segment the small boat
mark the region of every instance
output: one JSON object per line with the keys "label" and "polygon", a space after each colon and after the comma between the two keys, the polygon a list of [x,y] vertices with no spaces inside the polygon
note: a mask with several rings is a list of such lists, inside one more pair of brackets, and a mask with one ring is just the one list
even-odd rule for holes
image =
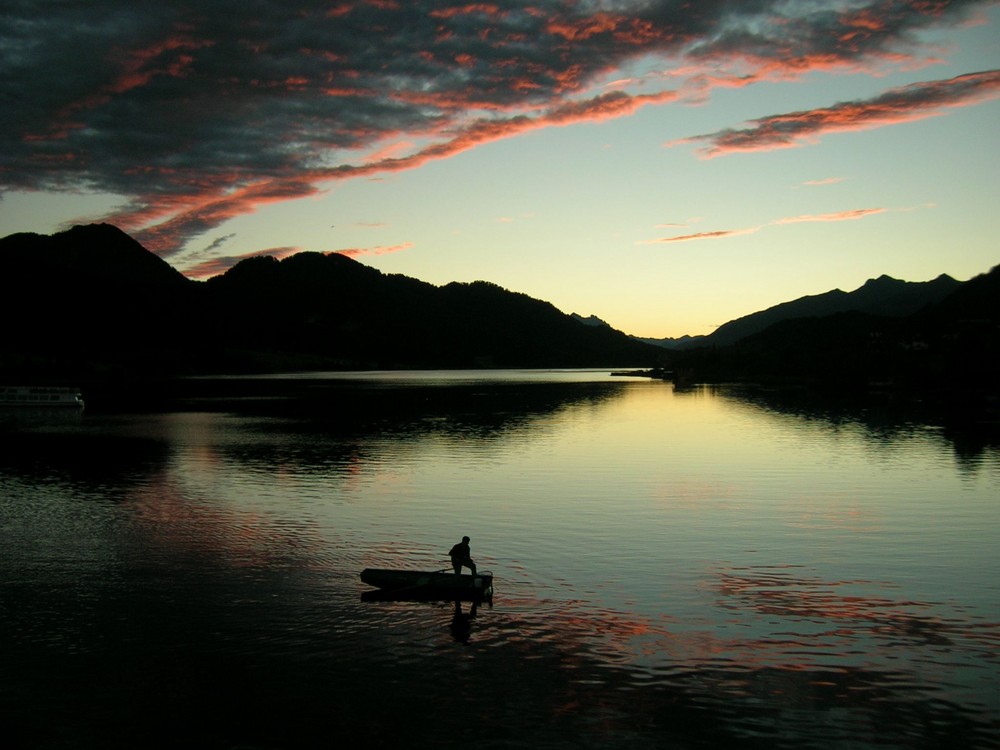
{"label": "small boat", "polygon": [[361,581],[375,587],[379,591],[367,592],[366,599],[401,599],[466,601],[483,601],[492,599],[493,591],[493,573],[486,571],[475,574],[457,574],[447,571],[419,571],[367,568],[360,573]]}
{"label": "small boat", "polygon": [[85,405],[79,389],[62,387],[28,386],[0,386],[0,406],[35,407],[68,407],[81,408]]}

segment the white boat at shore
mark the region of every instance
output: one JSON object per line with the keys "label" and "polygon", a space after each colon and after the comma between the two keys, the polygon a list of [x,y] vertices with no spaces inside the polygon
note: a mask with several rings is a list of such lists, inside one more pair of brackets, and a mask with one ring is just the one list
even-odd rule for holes
{"label": "white boat at shore", "polygon": [[0,386],[0,406],[35,407],[68,407],[81,408],[85,405],[80,390],[75,388],[40,386]]}

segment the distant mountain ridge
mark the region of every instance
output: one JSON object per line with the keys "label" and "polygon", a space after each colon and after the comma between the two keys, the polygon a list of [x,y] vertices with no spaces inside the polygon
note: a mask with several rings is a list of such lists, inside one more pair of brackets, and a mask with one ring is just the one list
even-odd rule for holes
{"label": "distant mountain ridge", "polygon": [[607,322],[596,316],[592,315],[585,317],[574,312],[570,314],[572,318],[585,325],[593,327],[611,327]]}
{"label": "distant mountain ridge", "polygon": [[0,239],[0,312],[6,325],[0,341],[0,374],[6,380],[52,377],[137,379],[184,374],[268,372],[337,369],[516,367],[651,367],[682,372],[700,381],[820,381],[853,384],[892,382],[944,391],[960,380],[963,388],[995,389],[1000,381],[1000,267],[964,283],[943,275],[929,282],[911,283],[882,276],[849,293],[838,290],[794,300],[727,323],[709,336],[677,339],[673,348],[654,346],[613,329],[595,316],[566,315],[550,304],[484,281],[437,286],[399,274],[386,274],[339,254],[301,253],[279,261],[267,255],[244,260],[224,274],[205,281],[191,281],[112,225],[90,225],[54,235],[16,234]]}
{"label": "distant mountain ridge", "polygon": [[18,324],[0,342],[0,373],[90,372],[179,373],[419,367],[527,367],[644,366],[656,362],[657,350],[618,331],[582,325],[549,304],[483,281],[436,286],[401,275],[390,275],[338,254],[301,253],[280,261],[265,255],[242,261],[224,274],[203,282],[190,280],[112,225],[89,225],[53,235],[17,234],[0,239],[0,314]]}
{"label": "distant mountain ridge", "polygon": [[28,233],[14,234],[0,239],[0,259],[6,274],[26,276],[45,274],[57,276],[72,276],[80,280],[93,280],[105,283],[179,288],[190,282],[186,277],[125,233],[110,225],[77,226],[51,236]]}
{"label": "distant mountain ridge", "polygon": [[765,330],[776,323],[786,320],[800,318],[818,318],[846,312],[859,312],[890,317],[904,317],[942,300],[957,289],[962,283],[943,273],[931,282],[905,282],[884,275],[870,280],[853,292],[844,292],[838,289],[817,295],[804,297],[774,306],[763,311],[728,322],[706,337],[702,343],[725,346]]}
{"label": "distant mountain ridge", "polygon": [[761,332],[781,321],[804,318],[819,318],[846,312],[858,312],[897,318],[911,315],[928,306],[939,302],[958,289],[962,283],[945,274],[927,282],[913,282],[901,281],[885,275],[869,280],[855,291],[847,292],[837,289],[822,294],[806,296],[727,322],[710,334],[702,336],[687,336],[676,339],[639,339],[645,342],[673,349],[686,349],[703,346],[726,346]]}
{"label": "distant mountain ridge", "polygon": [[[923,305],[919,286],[903,286],[893,280],[880,279],[861,288],[868,294],[880,288],[893,292],[904,289],[904,296],[891,295],[887,304],[874,307],[896,313],[905,308],[919,308],[908,315],[877,314],[856,309],[805,317],[786,317],[756,332],[724,345],[708,345],[671,352],[671,366],[683,370],[703,382],[733,381],[778,384],[824,384],[840,390],[888,389],[896,393],[920,394],[922,401],[963,405],[975,419],[997,419],[997,400],[1000,396],[1000,265],[964,283],[940,277],[922,287],[931,300]],[[953,287],[953,292],[940,297],[941,288]]]}

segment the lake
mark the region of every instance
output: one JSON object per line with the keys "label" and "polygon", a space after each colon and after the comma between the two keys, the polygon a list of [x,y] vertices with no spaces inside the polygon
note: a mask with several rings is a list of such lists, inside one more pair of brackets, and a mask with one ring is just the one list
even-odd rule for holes
{"label": "lake", "polygon": [[[945,428],[891,403],[837,404],[727,387],[676,390],[670,383],[597,371],[480,371],[401,373],[315,373],[299,376],[190,380],[141,410],[97,397],[83,411],[0,409],[0,710],[5,748],[325,748],[350,740],[379,748],[998,748],[1000,742],[1000,447],[994,437]],[[448,548],[468,534],[477,565],[496,576],[493,604],[362,601],[364,567],[446,569]]]}

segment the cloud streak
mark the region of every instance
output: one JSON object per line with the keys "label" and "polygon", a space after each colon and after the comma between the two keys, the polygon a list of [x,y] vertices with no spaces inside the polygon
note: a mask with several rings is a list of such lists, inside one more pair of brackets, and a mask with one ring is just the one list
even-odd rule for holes
{"label": "cloud streak", "polygon": [[352,258],[369,255],[382,255],[406,250],[413,247],[413,242],[405,242],[392,246],[379,246],[368,248],[353,248],[343,249],[335,251],[340,254]]}
{"label": "cloud streak", "polygon": [[217,256],[197,263],[189,268],[185,275],[193,279],[205,279],[222,274],[242,261],[253,257],[268,256],[273,257],[279,260],[302,252],[304,248],[292,246],[288,247],[281,247],[255,251],[240,255]]}
{"label": "cloud streak", "polygon": [[816,186],[823,186],[837,184],[844,181],[847,178],[841,177],[829,177],[831,178],[826,178],[814,180],[809,180],[802,183],[805,186],[811,187]]}
{"label": "cloud streak", "polygon": [[[318,195],[324,182],[414,169],[428,162],[453,156],[482,144],[545,127],[569,125],[578,122],[604,120],[630,113],[645,105],[674,99],[673,92],[631,96],[617,91],[583,101],[564,104],[535,116],[520,115],[506,118],[486,118],[475,121],[466,127],[442,133],[443,139],[406,156],[391,156],[357,165],[341,165],[329,168],[305,170],[288,179],[263,180],[233,191],[227,184],[207,187],[201,194],[187,194],[181,201],[155,202],[153,195],[141,199],[137,208],[129,207],[109,219],[131,233],[148,248],[166,257],[180,249],[187,240],[204,232],[231,218],[250,213],[268,203]],[[141,227],[167,213],[173,215],[147,229]]]}
{"label": "cloud streak", "polygon": [[681,235],[672,237],[661,238],[642,242],[641,244],[664,244],[705,240],[726,238],[736,236],[749,234],[757,232],[761,227],[746,228],[733,230],[719,230]]}
{"label": "cloud streak", "polygon": [[814,215],[804,215],[779,219],[771,223],[779,225],[808,222],[832,222],[856,220],[869,216],[886,212],[886,208],[868,208],[866,209],[858,209]]}
{"label": "cloud streak", "polygon": [[779,226],[800,223],[853,221],[887,212],[887,208],[864,208],[819,214],[780,218],[771,221],[764,225],[739,229],[719,230],[687,234],[642,241],[638,243],[643,245],[666,244],[674,243],[727,238],[755,233],[768,226]]}
{"label": "cloud streak", "polygon": [[706,142],[705,146],[699,149],[700,154],[709,158],[739,152],[763,151],[801,146],[829,133],[862,130],[908,122],[942,114],[948,108],[972,105],[1000,96],[1000,69],[959,76],[946,80],[924,82],[894,89],[874,98],[840,103],[828,107],[769,116],[751,121],[751,127],[743,129],[728,129],[671,142],[668,146],[686,143]]}
{"label": "cloud streak", "polygon": [[[319,195],[334,181],[410,169],[535,129],[628,116],[642,106],[665,105],[718,86],[744,86],[761,80],[792,80],[814,70],[860,69],[919,62],[924,53],[915,40],[918,31],[961,23],[985,2],[972,0],[860,0],[850,3],[721,0],[694,4],[677,0],[556,0],[476,2],[365,0],[284,0],[139,3],[122,0],[21,0],[5,10],[0,32],[0,191],[93,191],[122,196],[122,208],[108,217],[165,257],[183,251],[188,243],[231,219],[272,203]],[[891,92],[851,112],[845,107],[757,121],[752,128],[700,136],[712,154],[794,144],[832,130],[888,122],[900,112],[927,114],[993,94],[996,74],[982,73]],[[664,74],[633,78],[628,70],[637,60],[658,60]]]}

